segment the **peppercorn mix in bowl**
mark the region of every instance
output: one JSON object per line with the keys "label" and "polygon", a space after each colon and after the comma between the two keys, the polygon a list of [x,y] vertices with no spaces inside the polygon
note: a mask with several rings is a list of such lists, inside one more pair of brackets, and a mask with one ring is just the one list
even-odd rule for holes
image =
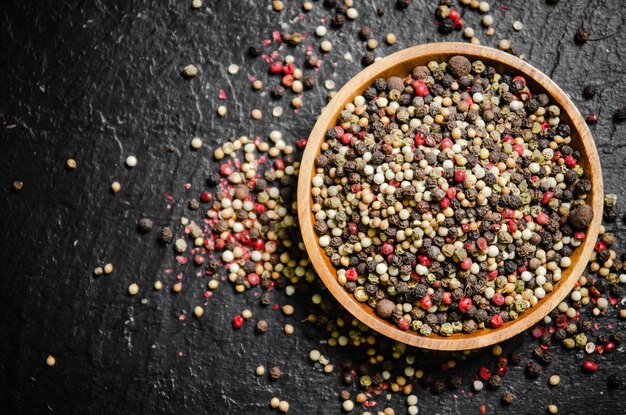
{"label": "peppercorn mix in bowl", "polygon": [[598,156],[588,129],[570,100],[549,78],[516,57],[488,48],[450,42],[413,47],[389,56],[361,72],[344,87],[323,112],[311,134],[300,171],[298,205],[304,241],[316,271],[341,304],[367,325],[397,340],[422,347],[452,350],[485,346],[513,336],[541,319],[567,295],[584,269],[598,235],[602,210],[602,185]]}

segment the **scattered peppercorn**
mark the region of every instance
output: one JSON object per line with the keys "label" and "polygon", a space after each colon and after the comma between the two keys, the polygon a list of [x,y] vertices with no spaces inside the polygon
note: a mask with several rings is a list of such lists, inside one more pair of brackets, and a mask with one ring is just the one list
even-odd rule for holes
{"label": "scattered peppercorn", "polygon": [[616,109],[613,115],[613,117],[614,121],[619,122],[623,122],[625,119],[626,121],[626,106]]}
{"label": "scattered peppercorn", "polygon": [[511,392],[508,391],[504,393],[501,398],[501,401],[503,405],[508,406],[512,404],[516,399],[516,396]]}
{"label": "scattered peppercorn", "polygon": [[584,98],[589,99],[593,98],[597,93],[597,88],[593,85],[587,85],[585,86],[584,86],[582,94]]}
{"label": "scattered peppercorn", "polygon": [[270,378],[274,380],[279,379],[282,374],[282,372],[280,368],[278,367],[272,367],[269,372]]}
{"label": "scattered peppercorn", "polygon": [[160,240],[164,243],[168,243],[172,241],[173,239],[173,233],[170,227],[162,227],[160,231],[159,236]]}
{"label": "scattered peppercorn", "polygon": [[147,218],[141,218],[138,222],[137,226],[138,226],[139,231],[143,233],[146,233],[151,231],[153,227],[153,222],[151,219]]}
{"label": "scattered peppercorn", "polygon": [[581,45],[587,42],[589,38],[589,33],[580,27],[576,32],[574,37],[575,43]]}

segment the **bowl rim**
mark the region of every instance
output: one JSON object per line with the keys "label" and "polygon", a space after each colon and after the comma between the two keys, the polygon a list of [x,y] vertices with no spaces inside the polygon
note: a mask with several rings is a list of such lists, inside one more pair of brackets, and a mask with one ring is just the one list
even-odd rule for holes
{"label": "bowl rim", "polygon": [[[549,77],[528,63],[510,54],[488,47],[457,42],[437,42],[413,46],[394,53],[365,68],[347,82],[323,110],[311,132],[302,160],[299,171],[297,203],[299,220],[303,241],[315,270],[335,299],[358,320],[378,332],[399,342],[418,347],[436,350],[465,350],[483,347],[503,341],[529,328],[543,318],[566,297],[584,271],[591,256],[600,231],[603,206],[603,186],[599,156],[590,131],[581,114],[565,92],[560,89]],[[561,109],[568,116],[573,135],[577,134],[586,157],[587,173],[592,185],[590,193],[594,217],[588,228],[586,238],[573,254],[579,257],[564,273],[556,288],[533,307],[523,312],[517,319],[507,322],[501,328],[478,330],[469,335],[458,333],[446,338],[435,334],[425,337],[411,330],[403,331],[391,323],[377,316],[369,305],[359,302],[338,283],[335,270],[319,246],[317,237],[313,230],[314,218],[312,212],[311,181],[315,171],[314,160],[319,151],[327,129],[334,126],[338,115],[357,93],[365,89],[377,75],[434,55],[439,59],[443,56],[463,55],[471,59],[480,59],[498,63],[539,85]]]}

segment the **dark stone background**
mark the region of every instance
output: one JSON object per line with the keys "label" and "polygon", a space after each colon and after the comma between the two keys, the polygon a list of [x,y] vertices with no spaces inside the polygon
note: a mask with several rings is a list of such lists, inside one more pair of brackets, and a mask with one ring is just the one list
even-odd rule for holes
{"label": "dark stone background", "polygon": [[[296,18],[302,1],[286,1],[286,10],[278,15],[270,9],[271,1],[206,1],[202,11],[191,11],[189,1],[21,1],[3,0],[0,6],[0,234],[3,245],[0,258],[0,413],[35,413],[272,413],[267,401],[274,395],[289,399],[294,414],[327,414],[340,412],[338,377],[325,375],[307,361],[308,350],[321,346],[303,336],[304,328],[296,322],[308,313],[302,306],[293,319],[297,332],[291,339],[282,335],[279,313],[260,308],[253,293],[238,295],[225,283],[210,301],[203,320],[177,318],[201,302],[206,278],[197,279],[189,270],[183,294],[157,293],[150,288],[157,277],[172,282],[163,271],[174,264],[171,250],[156,243],[155,233],[143,238],[135,231],[136,218],[147,214],[158,225],[174,224],[185,210],[185,200],[202,190],[206,171],[212,167],[209,155],[212,147],[235,135],[266,135],[273,127],[282,130],[290,142],[307,135],[327,96],[321,86],[304,95],[305,105],[297,116],[288,109],[288,99],[280,101],[287,113],[277,120],[270,117],[268,92],[251,93],[247,72],[267,81],[266,63],[245,57],[246,45],[270,38],[272,30],[311,32],[327,12],[318,1],[303,21]],[[491,39],[484,37],[477,12],[464,11],[464,19],[487,45],[496,45],[499,38],[509,37],[531,63],[548,74],[573,98],[583,114],[597,110],[601,121],[591,128],[601,155],[606,190],[624,196],[625,138],[626,124],[616,125],[609,119],[614,109],[623,105],[626,92],[624,10],[622,1],[561,1],[554,7],[538,1],[508,1],[506,14],[494,0],[492,6],[497,34]],[[580,374],[581,352],[563,352],[559,347],[556,361],[536,382],[525,378],[521,367],[511,369],[500,392],[434,396],[418,386],[420,413],[477,413],[479,404],[486,403],[490,413],[543,413],[548,403],[558,403],[562,413],[625,413],[625,393],[607,390],[606,376],[626,370],[623,348],[608,356],[597,356],[600,368],[593,376]],[[328,30],[335,47],[319,72],[318,81],[333,78],[339,86],[359,71],[364,47],[355,34],[362,23],[371,25],[381,43],[377,56],[422,42],[462,39],[459,31],[446,37],[437,33],[433,22],[437,0],[417,1],[404,13],[393,9],[393,1],[356,1],[360,17],[340,31]],[[273,323],[267,336],[253,336],[253,323],[236,332],[230,328],[230,318],[247,306]],[[276,383],[253,376],[257,364],[279,364],[286,374]],[[480,362],[492,361],[486,353],[458,365],[467,389]],[[227,90],[229,114],[224,119],[214,116],[219,88]],[[528,357],[535,343],[526,332],[504,345],[507,350],[520,344]],[[583,25],[595,40],[583,46],[573,45],[574,32]],[[116,268],[111,276],[93,278],[93,267],[110,260]],[[502,391],[513,389],[520,399],[508,410],[499,405]],[[200,76],[184,81],[179,72],[188,62],[199,65]],[[581,99],[583,85],[596,84],[601,92],[591,101]],[[561,386],[548,390],[545,380],[552,372],[562,374]],[[200,152],[190,152],[189,141],[198,134],[207,144]],[[266,108],[263,121],[251,121],[249,114],[252,107]],[[126,294],[127,285],[136,280],[143,290],[133,299]],[[129,171],[123,162],[130,153],[138,156],[139,166]],[[390,31],[399,37],[394,47],[385,46],[381,39]],[[238,75],[229,76],[224,69],[232,62],[243,66]],[[336,364],[345,352],[322,347]],[[78,169],[70,173],[63,165],[70,156],[78,161]],[[403,414],[404,398],[395,395],[390,404]],[[108,188],[117,179],[124,189],[113,197]],[[13,179],[26,183],[21,193],[10,191]],[[513,20],[521,20],[526,27],[520,33],[511,30]],[[54,369],[44,365],[48,353],[58,358]],[[624,326],[613,314],[599,322]],[[165,191],[175,196],[172,209],[166,209]],[[301,62],[304,46],[289,51]],[[623,234],[625,224],[620,220],[610,228]],[[375,8],[386,5],[385,17],[376,17]],[[354,54],[354,64],[342,59],[346,50]],[[193,191],[182,190],[185,182],[193,183]],[[165,150],[169,144],[178,148],[173,154]]]}

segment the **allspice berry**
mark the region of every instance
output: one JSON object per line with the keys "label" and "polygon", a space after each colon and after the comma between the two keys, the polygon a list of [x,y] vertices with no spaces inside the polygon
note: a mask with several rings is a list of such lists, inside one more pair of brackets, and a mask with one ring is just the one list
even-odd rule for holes
{"label": "allspice berry", "polygon": [[390,317],[395,309],[395,305],[392,301],[387,299],[383,299],[378,302],[376,306],[376,311],[379,316],[386,319]]}
{"label": "allspice berry", "polygon": [[471,70],[471,65],[470,61],[465,57],[460,55],[456,55],[449,59],[448,64],[448,69],[451,75],[456,78],[460,78],[464,76],[469,74]]}
{"label": "allspice berry", "polygon": [[581,205],[572,211],[569,216],[569,221],[572,226],[577,229],[582,230],[587,228],[591,222],[593,218],[593,210],[591,206],[587,205]]}

